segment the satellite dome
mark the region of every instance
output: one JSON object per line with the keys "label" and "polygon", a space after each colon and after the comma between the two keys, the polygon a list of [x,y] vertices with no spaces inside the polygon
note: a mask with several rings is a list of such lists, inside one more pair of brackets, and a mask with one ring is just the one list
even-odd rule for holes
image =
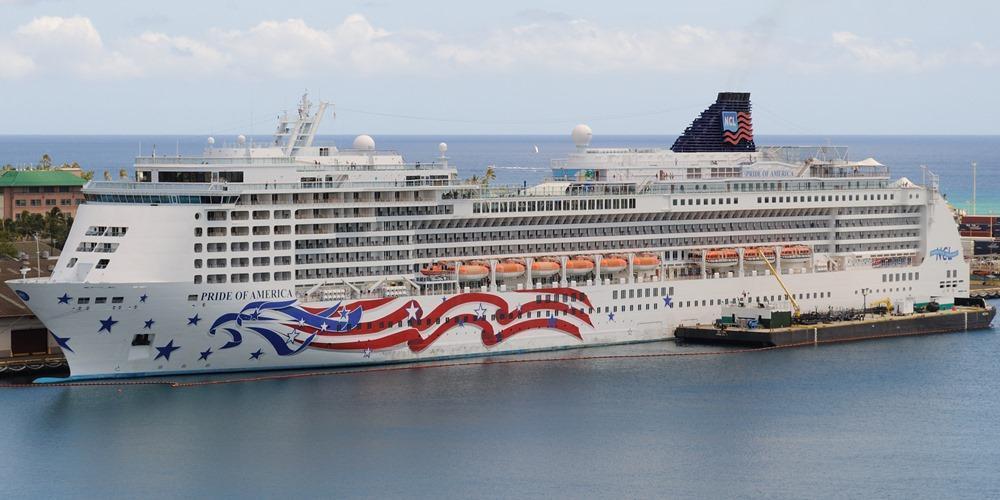
{"label": "satellite dome", "polygon": [[363,134],[356,137],[353,142],[353,149],[360,150],[375,150],[375,142],[373,138],[367,134]]}
{"label": "satellite dome", "polygon": [[445,142],[441,142],[440,144],[439,142],[438,149],[439,151],[442,155],[445,154],[448,148],[447,144]]}
{"label": "satellite dome", "polygon": [[209,146],[214,145],[215,141],[214,137],[211,137],[211,136],[207,138],[207,143]]}
{"label": "satellite dome", "polygon": [[580,124],[572,129],[571,136],[573,141],[576,146],[581,147],[589,146],[593,134],[591,128],[584,124]]}
{"label": "satellite dome", "polygon": [[241,134],[237,136],[237,143],[240,145],[242,145],[246,143],[246,139],[245,135]]}

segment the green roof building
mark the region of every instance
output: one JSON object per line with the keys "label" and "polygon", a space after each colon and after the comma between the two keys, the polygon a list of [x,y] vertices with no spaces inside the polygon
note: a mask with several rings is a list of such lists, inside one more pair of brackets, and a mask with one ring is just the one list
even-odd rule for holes
{"label": "green roof building", "polygon": [[83,203],[82,187],[87,181],[72,171],[60,170],[9,170],[0,175],[0,196],[2,196],[2,217],[7,219],[16,218],[26,211],[30,213],[46,213],[56,206],[64,213],[75,215],[78,205]]}

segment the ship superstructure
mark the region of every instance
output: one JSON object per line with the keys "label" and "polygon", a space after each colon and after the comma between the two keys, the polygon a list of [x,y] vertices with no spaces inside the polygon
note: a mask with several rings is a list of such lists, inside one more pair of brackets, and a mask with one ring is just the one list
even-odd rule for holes
{"label": "ship superstructure", "polygon": [[725,305],[747,302],[775,304],[787,298],[769,269],[774,268],[804,310],[859,306],[884,297],[899,302],[948,304],[968,294],[968,272],[954,219],[933,181],[926,186],[890,177],[888,169],[873,159],[852,162],[843,148],[758,147],[754,142],[748,93],[723,93],[669,149],[590,148],[591,129],[582,125],[573,130],[576,152],[552,163],[552,178],[534,186],[498,186],[459,179],[442,142],[436,162],[407,163],[399,153],[377,150],[371,136],[359,136],[349,149],[312,144],[327,103],[314,106],[304,97],[295,115],[282,117],[273,142],[216,147],[213,139],[200,157],[137,157],[132,181],[90,181],[68,242],[50,278],[8,281],[62,345],[75,378],[383,363],[667,339],[678,324],[707,322]]}

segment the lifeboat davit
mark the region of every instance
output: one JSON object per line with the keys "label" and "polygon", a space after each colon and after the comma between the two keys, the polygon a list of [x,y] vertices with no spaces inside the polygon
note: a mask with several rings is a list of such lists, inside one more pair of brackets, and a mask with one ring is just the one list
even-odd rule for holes
{"label": "lifeboat davit", "polygon": [[609,256],[607,257],[602,257],[601,262],[601,274],[615,274],[624,271],[627,266],[627,260],[619,256]]}
{"label": "lifeboat davit", "polygon": [[532,277],[543,278],[549,277],[554,275],[560,271],[560,264],[554,260],[549,258],[542,258],[531,263],[531,269]]}
{"label": "lifeboat davit", "polygon": [[802,262],[811,259],[812,251],[810,247],[803,245],[793,245],[789,246],[783,247],[781,251],[781,258],[783,261],[796,262]]}
{"label": "lifeboat davit", "polygon": [[715,249],[713,250],[708,250],[705,255],[705,260],[707,267],[716,268],[725,268],[738,265],[739,257],[739,253],[734,249]]}
{"label": "lifeboat davit", "polygon": [[648,271],[656,269],[660,262],[660,258],[655,255],[650,253],[642,253],[633,257],[633,268],[637,271]]}
{"label": "lifeboat davit", "polygon": [[761,257],[761,251],[762,251],[767,261],[773,263],[775,262],[775,252],[773,248],[767,247],[749,247],[744,249],[744,263],[751,265],[765,265],[764,258]]}
{"label": "lifeboat davit", "polygon": [[566,261],[566,274],[569,276],[578,276],[585,275],[593,271],[595,264],[591,259],[584,257],[574,257]]}
{"label": "lifeboat davit", "polygon": [[525,273],[526,267],[524,263],[511,260],[500,262],[495,267],[496,278],[500,279],[510,279],[520,277]]}

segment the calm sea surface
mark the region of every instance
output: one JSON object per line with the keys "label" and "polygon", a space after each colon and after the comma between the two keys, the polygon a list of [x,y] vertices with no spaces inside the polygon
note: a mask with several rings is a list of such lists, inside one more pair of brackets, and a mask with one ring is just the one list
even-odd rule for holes
{"label": "calm sea surface", "polygon": [[[608,355],[707,352],[717,348],[677,346],[669,342],[479,360],[467,365],[184,388],[159,386],[53,387],[0,390],[0,482],[5,497],[77,497],[100,498],[216,497],[580,497],[1000,498],[1000,336],[993,330],[747,353],[575,360],[497,364],[489,361]],[[894,174],[919,179],[921,163],[940,174],[943,190],[958,204],[970,198],[969,161],[979,162],[979,207],[999,207],[1000,138],[992,137],[763,137],[765,143],[847,144],[857,159],[873,156],[894,168]],[[441,140],[450,143],[450,155],[467,176],[495,163],[501,182],[518,183],[540,179],[549,158],[565,155],[572,148],[563,137],[375,137],[381,146],[400,150],[411,160],[431,161]],[[0,137],[0,164],[34,161],[46,151],[58,162],[78,161],[87,168],[114,171],[129,164],[139,145],[192,154],[202,146],[202,137]],[[671,142],[663,137],[597,137],[596,145],[659,145]]]}

